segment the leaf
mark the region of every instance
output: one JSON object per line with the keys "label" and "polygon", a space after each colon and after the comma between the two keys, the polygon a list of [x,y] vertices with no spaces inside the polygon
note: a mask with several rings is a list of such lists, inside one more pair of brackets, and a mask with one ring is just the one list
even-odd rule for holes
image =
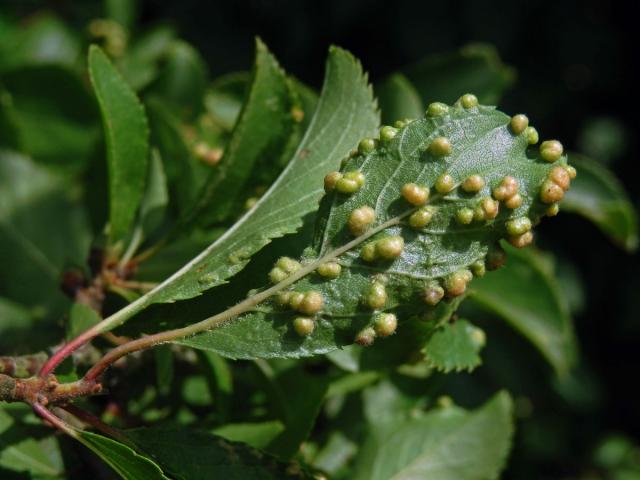
{"label": "leaf", "polygon": [[75,174],[85,168],[96,147],[99,137],[98,112],[85,86],[77,75],[66,67],[56,66],[33,66],[13,71],[3,75],[3,84],[7,89],[11,102],[6,111],[16,128],[17,141],[21,151],[33,157],[37,162]]}
{"label": "leaf", "polygon": [[134,27],[134,23],[138,14],[139,6],[137,0],[107,0],[104,2],[105,6],[106,16],[111,19],[119,23],[124,27],[130,30]]}
{"label": "leaf", "polygon": [[273,161],[293,131],[294,123],[291,112],[294,104],[292,94],[283,71],[261,41],[256,41],[256,57],[252,81],[241,113],[221,161],[211,172],[202,192],[200,193],[190,217],[202,225],[206,225],[222,221],[230,214],[235,202],[261,158],[267,158]]}
{"label": "leaf", "polygon": [[289,478],[304,479],[313,478],[298,468],[294,470],[286,464],[279,462],[270,456],[239,443],[235,443],[205,432],[193,430],[158,427],[154,428],[129,430],[125,434],[142,450],[153,456],[172,477],[178,480],[189,480],[199,478],[218,478],[228,480],[277,480]]}
{"label": "leaf", "polygon": [[6,411],[0,405],[0,467],[16,472],[26,472],[37,478],[44,476],[61,476],[64,472],[64,464],[57,440],[52,436],[43,436],[43,428],[34,427],[19,422],[10,411]]}
{"label": "leaf", "polygon": [[170,393],[174,375],[174,355],[170,345],[162,345],[155,348],[154,352],[156,367],[156,382],[158,386],[158,390],[162,395],[166,395]]}
{"label": "leaf", "polygon": [[[293,319],[300,314],[271,300],[215,329],[177,342],[196,348],[210,349],[230,358],[302,357],[328,352],[352,342],[359,330],[372,325],[379,310],[397,313],[401,328],[414,317],[422,318],[426,331],[409,339],[426,339],[424,335],[451,315],[449,305],[443,300],[435,309],[424,302],[424,290],[448,287],[448,298],[460,296],[466,287],[466,279],[457,291],[447,286],[456,279],[471,278],[470,268],[484,268],[486,256],[500,253],[498,240],[507,235],[507,221],[526,217],[534,225],[542,218],[548,207],[539,200],[541,186],[553,168],[566,163],[566,156],[552,164],[544,161],[531,149],[523,135],[514,135],[509,128],[510,118],[492,107],[480,106],[465,110],[458,101],[444,116],[418,119],[399,129],[392,140],[381,141],[371,153],[358,153],[347,160],[341,172],[362,172],[365,184],[351,196],[334,191],[325,196],[318,213],[316,239],[301,260],[303,267],[293,275],[298,279],[290,288],[296,292],[316,291],[323,297],[322,311],[315,317],[315,329],[310,335],[302,337],[293,330]],[[463,208],[473,213],[508,174],[518,181],[522,204],[514,209],[506,208],[503,202],[496,218],[462,224],[456,219]],[[432,188],[430,208],[437,208],[431,222],[423,228],[411,228],[406,218],[416,211],[400,194],[404,184],[415,182]],[[391,236],[402,237],[404,244],[399,258],[369,262],[361,258],[362,251]],[[364,235],[356,237],[346,226],[353,211],[364,206],[374,209],[374,222]],[[335,258],[341,266],[342,273],[336,279],[327,279],[313,272],[319,264]],[[367,306],[365,301],[373,284],[384,285],[387,297],[380,309]],[[450,156],[438,158],[427,150],[434,140],[445,136],[453,146]],[[484,185],[476,194],[456,187],[468,177],[480,173],[484,179]],[[437,194],[434,184],[445,172],[452,177],[454,187],[449,194]],[[400,342],[395,342],[399,356],[411,351]]]}
{"label": "leaf", "polygon": [[167,182],[161,158],[157,150],[152,150],[149,165],[148,175],[145,192],[141,202],[139,214],[141,227],[146,239],[156,230],[160,227],[164,219],[169,200],[169,195],[167,189]]}
{"label": "leaf", "polygon": [[485,333],[465,320],[457,320],[454,322],[445,324],[437,331],[433,335],[424,347],[424,352],[428,363],[435,368],[446,373],[453,371],[472,370],[482,363],[478,352],[483,348],[485,341]]}
{"label": "leaf", "polygon": [[99,47],[92,45],[89,52],[89,70],[91,82],[97,97],[102,115],[106,141],[109,172],[110,229],[109,234],[112,244],[122,240],[128,233],[143,195],[147,170],[148,152],[148,126],[144,110],[136,96]]}
{"label": "leaf", "polygon": [[591,221],[616,243],[629,252],[637,251],[638,244],[638,220],[637,213],[624,188],[618,180],[607,168],[595,161],[581,155],[571,153],[571,160],[578,171],[578,175],[574,181],[574,185],[561,204],[563,210],[580,214]]}
{"label": "leaf", "polygon": [[78,432],[80,441],[97,455],[125,480],[168,480],[158,465],[148,457],[138,453],[131,448],[119,442],[103,436],[89,432],[88,431]]}
{"label": "leaf", "polygon": [[509,247],[509,260],[504,268],[475,282],[471,295],[473,301],[486,309],[499,315],[534,344],[559,374],[565,374],[576,363],[577,347],[572,325],[567,306],[562,298],[562,292],[553,275],[549,270],[547,261],[536,251],[519,251]]}
{"label": "leaf", "polygon": [[203,109],[203,99],[208,78],[208,74],[206,64],[197,51],[190,45],[182,41],[174,41],[167,49],[164,56],[164,63],[155,81],[149,88],[149,93],[166,102],[177,112],[182,119],[194,119]]}
{"label": "leaf", "polygon": [[508,89],[514,82],[515,76],[513,69],[503,64],[495,48],[486,44],[470,44],[455,52],[430,55],[411,67],[406,68],[403,72],[415,87],[425,104],[436,101],[448,103],[455,101],[460,95],[471,92],[477,96],[481,103],[494,104],[498,103],[504,91]]}
{"label": "leaf", "polygon": [[213,352],[201,351],[199,353],[200,362],[205,372],[205,376],[208,382],[211,393],[215,400],[215,405],[218,414],[221,420],[225,421],[229,416],[233,400],[233,380],[231,368],[226,360]]}
{"label": "leaf", "polygon": [[261,423],[247,423],[229,424],[216,428],[212,433],[231,441],[244,443],[254,448],[263,449],[279,435],[283,432],[285,427],[281,421],[275,420]]}
{"label": "leaf", "polygon": [[253,254],[269,243],[273,239],[293,232],[301,226],[303,217],[317,208],[317,203],[323,194],[322,179],[327,171],[338,166],[340,161],[361,137],[372,132],[378,121],[371,95],[359,63],[347,52],[338,48],[331,48],[323,92],[311,124],[293,159],[282,174],[255,206],[248,212],[230,229],[200,254],[149,294],[142,297],[128,308],[127,315],[141,310],[150,304],[172,302],[194,297],[209,289],[221,284],[244,268]]}
{"label": "leaf", "polygon": [[87,305],[82,303],[74,303],[70,311],[66,337],[69,339],[73,339],[86,330],[100,322],[102,319],[94,309]]}
{"label": "leaf", "polygon": [[251,81],[251,75],[247,72],[234,72],[219,77],[214,80],[205,96],[204,101],[206,110],[216,123],[226,130],[231,131],[236,123],[242,109],[243,102],[246,92]]}
{"label": "leaf", "polygon": [[497,478],[505,463],[510,447],[513,432],[512,413],[512,400],[505,391],[497,394],[480,408],[470,412],[457,407],[448,407],[429,412],[420,417],[404,421],[383,424],[368,436],[358,455],[353,480],[406,480],[415,479],[444,480],[484,480]]}
{"label": "leaf", "polygon": [[407,78],[402,73],[395,73],[376,86],[375,91],[379,104],[382,115],[382,119],[383,123],[391,124],[397,120],[418,118],[424,114],[424,107],[421,99],[415,88]]}

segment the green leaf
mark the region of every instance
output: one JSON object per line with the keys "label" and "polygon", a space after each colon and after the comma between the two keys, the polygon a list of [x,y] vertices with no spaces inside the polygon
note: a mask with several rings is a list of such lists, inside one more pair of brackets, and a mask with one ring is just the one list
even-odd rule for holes
{"label": "green leaf", "polygon": [[164,219],[169,201],[169,194],[167,188],[167,182],[162,161],[157,150],[152,150],[146,184],[146,189],[140,205],[139,218],[140,225],[145,238],[148,238],[154,231],[160,227]]}
{"label": "green leaf", "polygon": [[102,319],[94,309],[87,305],[82,303],[74,303],[70,311],[66,337],[69,339],[73,339],[83,332],[101,321]]}
{"label": "green leaf", "polygon": [[166,102],[184,119],[194,119],[203,109],[203,99],[208,78],[208,74],[206,64],[197,51],[190,45],[182,41],[174,41],[167,49],[164,56],[164,63],[154,83],[149,87],[149,93]]}
{"label": "green leaf", "polygon": [[168,480],[159,466],[149,458],[136,452],[132,448],[112,439],[90,432],[84,431],[78,433],[80,441],[97,455],[125,480]]}
{"label": "green leaf", "polygon": [[199,224],[204,225],[222,221],[227,217],[246,183],[261,159],[269,159],[273,161],[293,132],[294,122],[291,112],[294,105],[291,91],[284,73],[273,56],[262,42],[257,39],[256,46],[256,58],[251,82],[246,100],[222,159],[212,172],[197,200],[191,215]]}
{"label": "green leaf", "polygon": [[33,157],[37,162],[72,173],[76,173],[85,167],[93,154],[99,138],[98,111],[85,86],[77,75],[66,67],[52,66],[34,66],[13,71],[2,76],[3,83],[7,90],[11,101],[7,108],[7,112],[16,128],[17,142],[23,152]]}
{"label": "green leaf", "polygon": [[451,103],[461,95],[470,92],[475,94],[481,103],[494,104],[498,103],[503,93],[514,83],[515,75],[513,69],[503,64],[495,48],[485,44],[470,44],[455,52],[430,55],[418,63],[402,71],[416,88],[425,104],[437,101]]}
{"label": "green leaf", "polygon": [[215,429],[212,433],[231,441],[244,443],[254,448],[263,449],[269,445],[275,438],[283,432],[285,428],[282,422],[277,420],[259,423],[246,423],[228,424]]}
{"label": "green leaf", "polygon": [[317,203],[323,194],[322,179],[328,170],[338,167],[340,161],[363,135],[371,134],[378,122],[377,115],[368,85],[358,62],[347,52],[338,48],[331,48],[323,92],[311,124],[294,157],[285,170],[252,210],[248,212],[229,230],[200,254],[153,291],[143,297],[128,309],[128,313],[138,311],[151,304],[171,302],[194,297],[206,290],[221,284],[244,268],[253,254],[269,243],[273,239],[296,231],[302,224],[302,218],[317,209]]}
{"label": "green leaf", "polygon": [[548,266],[549,262],[535,251],[519,251],[509,247],[509,260],[504,268],[474,283],[471,298],[480,306],[499,315],[534,344],[559,374],[564,374],[575,364],[577,353],[577,346],[567,305],[563,300],[561,290]]}
{"label": "green leaf", "polygon": [[290,478],[307,479],[313,478],[299,469],[293,470],[287,464],[281,463],[270,456],[239,443],[235,443],[205,432],[181,428],[177,429],[167,428],[130,429],[126,433],[136,446],[154,457],[163,468],[176,480],[190,480],[198,478],[218,478],[228,480],[277,480]]}
{"label": "green leaf", "polygon": [[156,367],[156,384],[157,382],[159,392],[163,395],[170,393],[174,375],[174,355],[170,345],[162,345],[155,348],[154,352]]}
{"label": "green leaf", "polygon": [[42,427],[29,426],[18,421],[10,411],[6,411],[0,405],[0,467],[16,472],[23,472],[31,474],[35,478],[40,478],[44,476],[58,477],[64,474],[64,464],[57,440],[52,436],[45,436]]}
{"label": "green leaf", "polygon": [[465,320],[457,320],[453,322],[444,324],[429,340],[424,348],[424,352],[428,363],[438,370],[445,372],[466,370],[471,371],[482,363],[479,354],[485,343],[485,335],[483,331]]}
{"label": "green leaf", "polygon": [[120,75],[100,48],[94,45],[89,50],[89,70],[91,82],[97,97],[102,115],[106,141],[109,172],[110,229],[109,234],[112,244],[122,240],[127,234],[134,220],[137,209],[143,196],[148,163],[148,126],[144,110],[135,94]]}
{"label": "green leaf", "polygon": [[[251,75],[247,72],[234,72],[219,77],[214,80],[204,98],[205,106],[208,113],[217,125],[228,131],[232,130],[241,112],[244,98],[251,80]],[[275,63],[275,58],[271,61]]]}
{"label": "green leaf", "polygon": [[591,221],[616,243],[629,252],[637,251],[638,244],[638,220],[637,213],[624,188],[618,180],[607,168],[595,161],[581,155],[571,153],[571,161],[579,173],[573,183],[572,189],[568,192],[561,205],[563,210],[580,214]]}
{"label": "green leaf", "polygon": [[512,417],[512,401],[507,393],[501,391],[479,409],[469,412],[457,407],[446,407],[403,422],[384,423],[368,436],[358,455],[353,480],[403,480],[418,479],[441,480],[484,480],[497,478],[505,463],[510,447],[513,430]]}
{"label": "green leaf", "polygon": [[105,11],[107,17],[119,23],[124,27],[131,30],[138,15],[138,10],[139,8],[137,0],[105,0]]}
{"label": "green leaf", "polygon": [[[467,268],[484,268],[486,256],[500,253],[498,239],[508,236],[507,222],[526,217],[535,225],[546,212],[548,206],[540,201],[540,189],[553,167],[566,164],[566,156],[552,164],[543,160],[529,146],[524,134],[514,135],[510,129],[510,117],[490,107],[480,106],[466,109],[456,102],[445,115],[418,119],[399,129],[392,140],[380,142],[373,151],[349,156],[341,172],[359,171],[364,175],[364,185],[350,196],[334,191],[325,196],[318,214],[316,236],[313,247],[308,249],[302,259],[302,268],[293,275],[299,279],[291,287],[296,292],[317,291],[324,301],[321,312],[315,317],[315,330],[304,338],[294,332],[293,319],[300,314],[271,300],[215,329],[177,342],[191,347],[209,349],[233,358],[278,357],[299,357],[328,352],[352,342],[357,332],[373,323],[378,311],[365,303],[371,286],[384,284],[387,298],[381,309],[397,313],[401,329],[416,316],[422,317],[426,332],[411,339],[420,339],[452,313],[445,300],[434,308],[424,302],[425,289],[447,288],[449,299],[461,295],[472,273]],[[518,181],[522,204],[513,210],[502,205],[496,218],[462,224],[457,219],[462,208],[474,212],[508,174]],[[429,208],[436,208],[431,222],[423,228],[411,228],[406,219],[417,210],[401,197],[401,188],[411,181],[433,188]],[[362,251],[391,236],[400,236],[405,244],[397,259],[368,261],[361,258]],[[352,212],[364,205],[374,209],[375,220],[365,234],[355,238],[347,226]],[[312,271],[321,263],[335,258],[343,270],[337,279],[327,279]],[[434,140],[443,136],[451,140],[451,155],[439,159],[427,149]],[[479,192],[466,192],[458,186],[473,174],[481,174],[485,181]],[[437,193],[434,184],[445,173],[453,178],[453,189],[447,194]],[[394,342],[400,355],[409,351],[401,342]],[[456,291],[450,284],[465,277]]]}
{"label": "green leaf", "polygon": [[198,351],[199,355],[211,393],[215,401],[215,405],[220,418],[224,421],[228,418],[233,399],[233,384],[232,371],[227,361],[215,353],[206,351]]}
{"label": "green leaf", "polygon": [[424,112],[424,107],[421,99],[415,88],[407,78],[402,73],[395,73],[375,87],[375,91],[379,104],[382,116],[382,123],[391,124],[396,120],[411,119],[421,117]]}

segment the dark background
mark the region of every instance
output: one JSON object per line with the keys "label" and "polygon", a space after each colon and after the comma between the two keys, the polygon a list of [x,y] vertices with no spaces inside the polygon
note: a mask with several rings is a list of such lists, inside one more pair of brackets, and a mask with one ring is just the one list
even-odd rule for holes
{"label": "dark background", "polygon": [[[527,112],[543,137],[559,137],[568,149],[581,151],[606,162],[626,187],[635,205],[639,205],[638,171],[636,164],[638,102],[640,97],[637,63],[639,39],[637,19],[629,2],[585,1],[402,1],[352,0],[306,1],[296,0],[208,1],[184,0],[176,1],[149,0],[142,3],[140,18],[142,26],[164,21],[175,25],[180,36],[194,45],[208,62],[212,77],[232,70],[246,70],[252,63],[255,34],[261,37],[288,71],[315,87],[320,87],[328,45],[337,44],[355,53],[375,81],[431,53],[450,51],[474,41],[495,44],[504,62],[516,68],[518,80],[499,105],[507,112]],[[562,422],[554,457],[537,456],[535,448],[524,449],[532,440],[520,439],[506,477],[559,478],[560,473],[575,474],[600,436],[617,430],[640,440],[640,390],[636,385],[640,376],[640,303],[639,258],[615,247],[592,225],[578,217],[566,215],[542,225],[541,244],[553,237],[554,250],[576,266],[585,290],[586,307],[575,318],[584,363],[578,381],[595,390],[593,405],[575,404],[551,395],[541,403],[561,416],[539,415],[540,422]],[[50,1],[47,6],[80,25],[101,9],[98,2],[76,2]],[[620,138],[617,151],[608,156],[591,150],[593,127],[604,119]],[[15,11],[28,12],[42,6],[41,2],[4,2]],[[531,388],[547,392],[542,383]]]}

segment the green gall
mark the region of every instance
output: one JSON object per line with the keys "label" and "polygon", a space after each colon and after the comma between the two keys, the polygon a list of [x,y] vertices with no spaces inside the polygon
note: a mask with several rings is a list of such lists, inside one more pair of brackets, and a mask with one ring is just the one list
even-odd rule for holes
{"label": "green gall", "polygon": [[421,206],[425,204],[428,200],[430,193],[429,188],[424,186],[420,186],[414,183],[408,183],[403,185],[401,189],[401,193],[403,197],[406,201],[412,205],[417,206]]}
{"label": "green gall", "polygon": [[519,186],[517,181],[514,177],[510,176],[505,176],[498,187],[495,188],[492,193],[494,198],[499,201],[503,201],[508,199],[515,195],[518,191]]}
{"label": "green gall", "polygon": [[303,317],[296,317],[293,322],[293,327],[296,333],[302,337],[309,336],[314,331],[315,327],[315,322],[311,318]]}
{"label": "green gall", "polygon": [[533,145],[539,142],[539,135],[537,131],[534,127],[530,126],[526,128],[524,133],[527,139],[528,144]]}
{"label": "green gall", "polygon": [[541,187],[540,194],[540,198],[543,203],[551,204],[558,202],[562,200],[564,196],[564,190],[558,185],[551,180],[547,179],[549,180],[545,180]]}
{"label": "green gall", "polygon": [[340,276],[342,268],[340,264],[336,262],[327,262],[317,267],[317,271],[320,276],[327,278],[336,278]]}
{"label": "green gall", "polygon": [[249,210],[255,206],[259,200],[259,197],[250,197],[245,201],[244,206],[244,210]]}
{"label": "green gall", "polygon": [[443,156],[447,156],[451,154],[452,150],[452,146],[449,140],[445,137],[438,137],[433,140],[429,146],[429,152],[434,155],[442,157]]}
{"label": "green gall", "polygon": [[482,277],[484,276],[486,272],[486,268],[485,263],[483,260],[478,260],[470,265],[470,269],[474,276],[477,277]]}
{"label": "green gall", "polygon": [[365,302],[368,307],[372,309],[380,309],[384,307],[388,299],[385,285],[379,282],[375,282],[370,285],[366,295]]}
{"label": "green gall", "polygon": [[565,168],[571,180],[575,179],[577,175],[577,171],[576,170],[573,166],[569,165],[566,165]]}
{"label": "green gall", "polygon": [[453,407],[455,404],[453,400],[450,396],[445,395],[441,395],[436,401],[436,405],[440,408],[444,409]]}
{"label": "green gall", "polygon": [[506,222],[506,230],[509,235],[513,236],[520,235],[531,230],[532,226],[531,220],[527,217],[520,217]]}
{"label": "green gall", "polygon": [[548,162],[555,162],[562,156],[563,152],[563,146],[559,141],[555,140],[548,140],[543,142],[540,146],[540,154],[543,159]]}
{"label": "green gall", "polygon": [[473,326],[470,333],[470,337],[472,341],[477,348],[481,348],[485,346],[486,342],[486,336],[485,332],[481,329]]}
{"label": "green gall", "polygon": [[284,291],[277,294],[275,301],[276,304],[281,307],[288,307],[290,304],[291,297],[293,292],[288,291]]}
{"label": "green gall", "polygon": [[500,246],[496,244],[488,253],[485,261],[487,270],[492,271],[496,270],[502,267],[506,262],[507,257],[505,252]]}
{"label": "green gall", "polygon": [[451,191],[455,188],[455,181],[451,175],[447,174],[443,174],[436,180],[435,187],[436,191],[442,194],[447,193]]}
{"label": "green gall", "polygon": [[485,183],[484,179],[479,175],[475,174],[468,177],[462,182],[461,187],[465,192],[472,193],[476,193],[480,191],[484,187]]}
{"label": "green gall", "polygon": [[566,192],[569,188],[571,179],[569,173],[565,167],[561,166],[555,166],[551,171],[548,178],[559,186]]}
{"label": "green gall", "polygon": [[365,182],[365,177],[363,173],[359,171],[349,171],[344,174],[344,178],[348,180],[352,180],[356,182],[359,186],[363,186]]}
{"label": "green gall", "polygon": [[301,264],[297,261],[289,257],[282,257],[278,259],[275,265],[276,268],[279,268],[289,274],[293,273],[301,268]]}
{"label": "green gall", "polygon": [[553,217],[557,215],[558,214],[560,210],[559,205],[558,203],[554,203],[547,208],[545,212],[545,215],[549,217]]}
{"label": "green gall", "polygon": [[370,153],[375,149],[376,145],[376,143],[374,139],[370,138],[365,138],[360,141],[358,145],[358,152],[361,154],[365,155]]}
{"label": "green gall", "polygon": [[510,126],[511,130],[514,134],[518,135],[524,132],[528,126],[529,120],[527,116],[523,114],[517,114],[512,117],[510,122]]}
{"label": "green gall", "polygon": [[397,258],[402,254],[404,247],[404,241],[403,237],[399,236],[391,236],[379,240],[375,243],[376,253],[376,257],[381,258],[387,260],[391,260]]}
{"label": "green gall", "polygon": [[360,189],[360,185],[354,180],[347,179],[343,177],[337,180],[335,187],[337,191],[341,193],[348,194],[354,193]]}
{"label": "green gall", "polygon": [[374,329],[377,336],[382,337],[387,337],[391,335],[396,332],[398,320],[395,314],[389,313],[382,313],[377,315],[374,323]]}
{"label": "green gall", "polygon": [[277,267],[274,267],[269,273],[269,278],[272,283],[276,284],[281,282],[287,278],[288,278],[289,274],[282,269]]}
{"label": "green gall", "polygon": [[398,129],[404,128],[407,124],[407,122],[402,120],[398,120],[394,122],[394,127]]}
{"label": "green gall", "polygon": [[460,103],[463,107],[463,108],[467,109],[475,107],[478,105],[478,101],[477,97],[473,94],[468,93],[460,97]]}
{"label": "green gall", "polygon": [[426,112],[427,116],[432,117],[440,116],[447,113],[449,109],[448,105],[440,102],[432,102],[428,107]]}
{"label": "green gall", "polygon": [[354,342],[362,346],[369,346],[373,344],[375,340],[376,336],[375,330],[371,327],[367,327],[360,331],[356,336]]}
{"label": "green gall", "polygon": [[300,292],[290,292],[289,301],[289,306],[294,309],[297,310],[300,305],[304,299],[305,295],[304,293]]}
{"label": "green gall", "polygon": [[384,142],[388,142],[392,140],[397,135],[398,131],[396,128],[389,126],[385,126],[380,129],[380,140]]}
{"label": "green gall", "polygon": [[376,249],[376,245],[375,241],[370,243],[366,244],[361,248],[360,256],[364,261],[369,262],[374,262],[377,258]]}
{"label": "green gall", "polygon": [[474,211],[469,208],[461,208],[456,213],[456,220],[459,224],[464,225],[468,225],[473,221],[474,215]]}
{"label": "green gall", "polygon": [[375,220],[375,213],[374,209],[368,206],[362,206],[352,211],[347,223],[348,228],[353,235],[358,236],[364,233]]}
{"label": "green gall", "polygon": [[533,234],[530,230],[520,235],[509,237],[509,243],[513,246],[517,248],[523,248],[527,246],[532,243],[533,239]]}
{"label": "green gall", "polygon": [[487,219],[486,214],[484,210],[481,205],[477,205],[473,210],[473,220],[479,222],[483,221]]}
{"label": "green gall", "polygon": [[307,315],[312,315],[318,313],[322,309],[324,301],[323,296],[320,292],[316,291],[309,291],[304,293],[302,300],[299,302],[295,308],[300,312]]}
{"label": "green gall", "polygon": [[433,218],[435,211],[435,207],[425,207],[419,209],[410,216],[408,222],[411,227],[417,229],[422,228],[429,224]]}
{"label": "green gall", "polygon": [[444,289],[438,284],[434,282],[428,285],[424,290],[422,294],[423,301],[429,305],[434,306],[438,304],[442,299],[444,297],[445,293]]}
{"label": "green gall", "polygon": [[507,199],[506,199],[504,203],[507,208],[511,209],[515,209],[521,206],[523,202],[523,200],[520,194],[519,193],[515,193],[514,195]]}
{"label": "green gall", "polygon": [[467,285],[472,275],[470,271],[465,269],[461,269],[445,277],[444,282],[444,288],[448,296],[453,297],[459,296],[465,293]]}
{"label": "green gall", "polygon": [[334,190],[338,181],[342,178],[342,173],[334,171],[327,174],[324,178],[324,189],[327,193]]}

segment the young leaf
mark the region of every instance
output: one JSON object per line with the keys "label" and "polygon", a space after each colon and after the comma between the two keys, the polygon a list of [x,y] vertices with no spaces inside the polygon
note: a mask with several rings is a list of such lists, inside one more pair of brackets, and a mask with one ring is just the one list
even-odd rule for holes
{"label": "young leaf", "polygon": [[89,52],[89,69],[90,77],[102,114],[106,141],[109,172],[110,234],[112,245],[122,240],[128,233],[143,195],[147,170],[148,154],[148,127],[144,109],[134,93],[99,47],[92,45]]}
{"label": "young leaf", "polygon": [[421,116],[424,111],[422,100],[412,84],[402,73],[395,73],[381,83],[376,85],[375,90],[382,116],[383,123],[391,123],[397,120],[416,118]]}
{"label": "young leaf", "polygon": [[125,480],[170,480],[163,473],[161,468],[153,461],[149,458],[136,452],[132,448],[112,439],[90,432],[84,431],[78,433],[80,442],[90,449],[97,455]]}
{"label": "young leaf", "polygon": [[180,428],[142,428],[125,432],[138,448],[152,456],[176,480],[191,480],[197,478],[216,478],[234,480],[276,480],[292,478],[304,480],[313,478],[298,468],[279,462],[274,458],[240,443],[235,443],[205,432]]}
{"label": "young leaf", "polygon": [[481,480],[497,478],[505,463],[510,447],[513,430],[512,417],[512,400],[506,392],[500,392],[478,410],[469,412],[457,407],[446,407],[406,421],[383,424],[368,437],[358,455],[353,478],[357,480],[408,480],[412,479],[455,480]]}
{"label": "young leaf", "polygon": [[481,364],[479,353],[485,342],[485,333],[465,320],[456,320],[455,322],[447,323],[434,333],[423,348],[427,362],[436,369],[445,372],[466,370],[470,371]]}
{"label": "young leaf", "polygon": [[255,166],[261,158],[273,158],[281,149],[293,131],[294,123],[291,112],[294,105],[292,93],[284,73],[273,56],[261,41],[256,40],[256,57],[253,76],[243,108],[221,161],[212,171],[191,213],[190,218],[203,226],[224,220],[230,213],[236,199],[245,185]]}
{"label": "young leaf", "polygon": [[402,71],[416,88],[425,103],[440,101],[447,103],[453,102],[462,92],[474,92],[482,103],[494,104],[498,103],[504,91],[508,89],[513,83],[515,78],[514,70],[510,67],[503,64],[495,48],[485,44],[470,44],[455,52],[431,55],[414,65]]}
{"label": "young leaf", "polygon": [[[552,170],[568,181],[565,156],[550,163],[528,148],[527,135],[513,133],[509,117],[491,107],[481,106],[466,108],[459,101],[443,114],[415,120],[396,130],[382,127],[381,136],[395,133],[392,139],[362,141],[359,153],[347,158],[341,173],[331,174],[347,180],[350,175],[363,181],[354,193],[341,193],[339,184],[322,200],[315,243],[302,260],[302,266],[290,276],[295,280],[288,300],[310,291],[322,301],[319,310],[292,308],[291,302],[281,296],[216,329],[178,342],[192,347],[210,349],[231,357],[278,356],[298,357],[327,352],[344,345],[347,338],[366,344],[374,339],[354,338],[363,329],[373,327],[383,312],[396,312],[401,324],[414,316],[423,316],[434,328],[444,317],[450,306],[441,298],[461,297],[473,275],[469,269],[480,275],[503,253],[497,242],[506,235],[515,245],[523,246],[532,240],[531,227],[541,219],[549,206],[541,201],[541,185],[548,185]],[[296,333],[293,321],[298,316],[315,318],[313,331],[303,336]],[[311,272],[325,262],[335,262],[336,275],[326,276]],[[423,187],[433,188],[426,209],[415,207],[406,199],[425,201]],[[278,263],[272,272],[272,279],[290,278]],[[353,219],[366,223],[364,233],[353,228],[360,227]]]}
{"label": "young leaf", "polygon": [[579,173],[574,182],[574,186],[564,199],[561,205],[562,210],[578,213],[593,222],[614,241],[629,252],[634,252],[638,246],[638,221],[637,214],[622,185],[607,168],[595,161],[578,154],[571,154],[571,160],[575,165]]}
{"label": "young leaf", "polygon": [[139,216],[140,227],[146,238],[162,225],[169,200],[169,195],[167,189],[167,181],[164,170],[162,160],[157,150],[152,150],[150,159],[148,175],[145,192],[140,205]]}
{"label": "young leaf", "polygon": [[244,268],[252,255],[266,245],[273,239],[295,231],[302,225],[302,218],[317,208],[317,203],[322,195],[322,178],[328,170],[338,167],[340,161],[362,136],[369,134],[375,129],[378,119],[371,93],[360,65],[348,52],[334,47],[330,52],[322,95],[311,123],[294,157],[277,180],[254,207],[248,212],[230,229],[200,254],[149,294],[142,297],[109,323],[112,328],[122,323],[134,313],[153,303],[166,303],[198,296],[204,291],[221,284]]}
{"label": "young leaf", "polygon": [[475,282],[470,297],[482,307],[499,315],[534,344],[559,374],[567,373],[576,361],[577,347],[571,320],[566,303],[562,300],[562,291],[548,268],[545,260],[536,251],[519,251],[509,247],[508,252],[510,257],[505,268]]}

